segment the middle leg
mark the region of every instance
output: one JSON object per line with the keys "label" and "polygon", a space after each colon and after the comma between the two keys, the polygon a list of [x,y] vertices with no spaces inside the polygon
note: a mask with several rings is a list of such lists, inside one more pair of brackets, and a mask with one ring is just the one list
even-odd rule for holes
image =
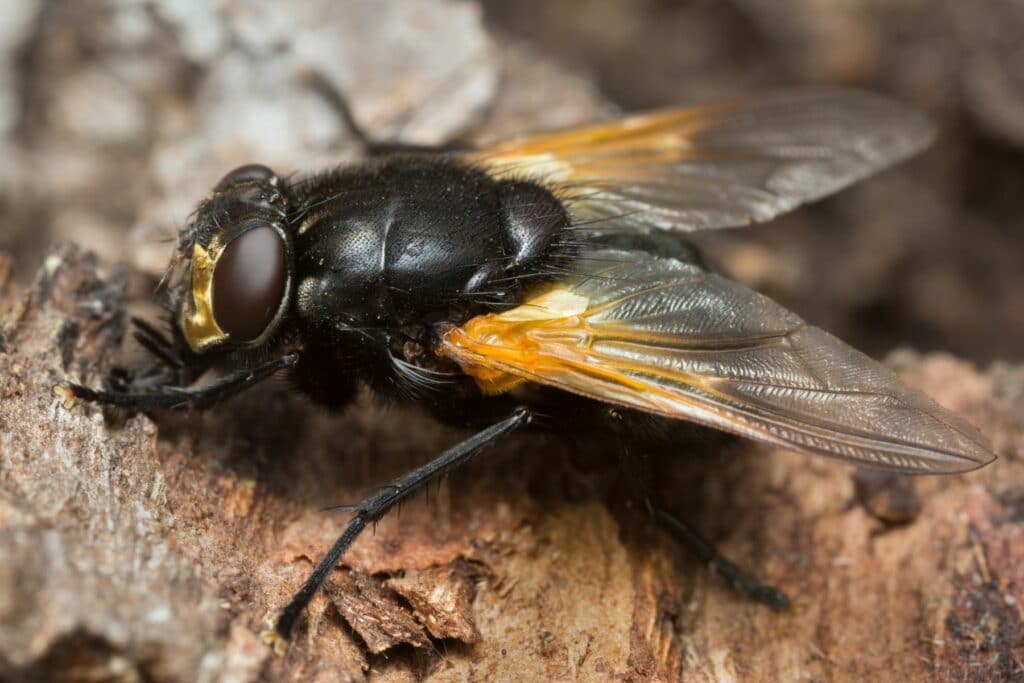
{"label": "middle leg", "polygon": [[296,620],[325,582],[344,553],[369,524],[378,520],[390,509],[427,484],[457,468],[513,430],[529,423],[533,414],[526,408],[516,408],[509,416],[463,441],[427,463],[396,479],[354,506],[355,514],[341,535],[315,568],[306,581],[282,612],[277,621],[275,630],[280,637],[287,639]]}

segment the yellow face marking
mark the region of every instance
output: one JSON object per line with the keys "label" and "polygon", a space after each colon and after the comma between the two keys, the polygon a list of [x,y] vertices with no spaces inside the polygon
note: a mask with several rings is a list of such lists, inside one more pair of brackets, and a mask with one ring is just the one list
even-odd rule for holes
{"label": "yellow face marking", "polygon": [[199,352],[217,342],[224,340],[228,336],[218,325],[213,314],[212,294],[214,266],[220,250],[215,243],[211,243],[210,253],[198,243],[194,245],[191,263],[191,292],[193,303],[191,311],[183,313],[182,329],[187,342],[194,352]]}

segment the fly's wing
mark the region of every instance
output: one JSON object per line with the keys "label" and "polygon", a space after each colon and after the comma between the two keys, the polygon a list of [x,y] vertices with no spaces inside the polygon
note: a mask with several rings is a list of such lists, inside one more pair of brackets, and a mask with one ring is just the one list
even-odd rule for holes
{"label": "fly's wing", "polygon": [[614,217],[614,228],[692,231],[739,226],[766,221],[799,205],[823,197],[919,151],[932,139],[932,126],[912,109],[876,95],[852,90],[811,90],[784,92],[707,107],[675,109],[630,116],[593,125],[518,138],[467,154],[465,158],[499,178],[531,179],[552,189],[568,206],[574,223],[590,225]]}
{"label": "fly's wing", "polygon": [[455,361],[487,391],[504,392],[524,381],[543,384],[613,404],[695,422],[789,448],[903,472],[953,473],[977,468],[995,458],[979,432],[917,391],[905,387],[892,372],[829,334],[806,323],[771,300],[729,280],[682,262],[633,251],[607,250],[590,254],[590,272],[564,281],[513,310],[475,317],[461,327],[446,329],[437,351]]}

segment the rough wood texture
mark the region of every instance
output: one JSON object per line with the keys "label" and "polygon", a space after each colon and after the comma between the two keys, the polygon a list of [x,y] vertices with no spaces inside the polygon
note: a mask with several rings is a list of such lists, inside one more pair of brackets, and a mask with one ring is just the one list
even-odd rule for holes
{"label": "rough wood texture", "polygon": [[[590,82],[484,30],[475,5],[451,0],[314,0],[290,11],[271,1],[209,3],[183,14],[180,3],[46,3],[11,0],[0,15],[0,84],[20,115],[0,119],[0,246],[0,349],[0,679],[14,681],[499,680],[1020,680],[1024,668],[1024,364],[994,364],[982,371],[944,354],[893,353],[889,360],[906,379],[981,427],[1003,457],[990,468],[964,477],[905,480],[858,474],[841,465],[743,443],[722,450],[686,447],[657,466],[663,493],[731,557],[794,594],[795,608],[778,615],[737,596],[625,504],[614,466],[552,439],[517,437],[379,523],[346,557],[285,656],[275,656],[258,637],[347,519],[324,507],[350,502],[452,443],[459,436],[414,413],[364,402],[344,415],[327,415],[273,382],[205,416],[123,417],[64,402],[52,389],[65,376],[96,383],[104,369],[138,351],[120,347],[127,307],[148,297],[172,247],[165,242],[217,176],[236,163],[259,160],[284,170],[315,168],[353,156],[351,136],[305,77],[314,69],[340,89],[356,93],[355,113],[373,132],[428,141],[468,132],[483,138],[593,118],[607,106]],[[1003,149],[992,163],[960,163],[977,142],[947,126],[938,154],[825,205],[712,248],[735,273],[822,323],[888,348],[911,329],[987,358],[993,349],[1012,349],[1020,325],[1019,264],[998,226],[1019,215],[1010,192],[1020,150]],[[877,0],[850,0],[838,12],[810,0],[695,3],[674,10],[664,3],[592,1],[570,13],[554,2],[525,21],[584,59],[623,100],[698,100],[736,88],[822,80],[884,85],[926,105],[947,124],[961,106],[1011,140],[1003,100],[1018,95],[1007,76],[964,106],[947,100],[960,91],[918,64],[930,45],[948,42],[929,28],[933,2],[908,0],[891,16]],[[994,61],[980,37],[996,29],[979,20],[961,38],[974,47],[971,73]],[[987,264],[981,277],[948,261],[962,248]],[[100,253],[51,245],[68,237]],[[975,241],[956,240],[967,225]]]}
{"label": "rough wood texture", "polygon": [[[607,495],[615,469],[575,459],[557,442],[518,438],[388,518],[353,548],[285,657],[275,657],[257,636],[339,529],[345,515],[320,509],[350,500],[448,444],[455,436],[410,413],[364,406],[340,417],[324,415],[278,387],[267,387],[209,415],[153,423],[142,416],[111,424],[95,408],[65,404],[52,385],[67,374],[92,378],[116,345],[124,321],[120,286],[80,251],[67,247],[52,254],[29,290],[12,294],[3,327],[0,499],[0,664],[9,680],[276,680],[395,679],[428,674],[439,680],[656,678],[694,680],[991,680],[1020,676],[1024,653],[1024,487],[1024,367],[997,366],[983,374],[945,356],[898,358],[905,378],[977,423],[994,438],[1003,459],[987,470],[962,477],[855,486],[850,470],[839,465],[748,445],[718,457],[665,462],[665,486],[728,553],[794,593],[797,605],[784,615],[744,601]],[[906,510],[908,495],[920,498],[917,518],[891,527],[889,509]]]}

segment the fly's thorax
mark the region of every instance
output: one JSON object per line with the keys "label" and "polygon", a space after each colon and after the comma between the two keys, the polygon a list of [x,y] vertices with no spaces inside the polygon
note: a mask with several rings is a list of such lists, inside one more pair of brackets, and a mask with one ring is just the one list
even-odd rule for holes
{"label": "fly's thorax", "polygon": [[257,348],[267,343],[279,328],[288,310],[293,278],[294,248],[287,222],[288,198],[281,179],[265,166],[249,165],[239,168],[226,175],[197,209],[194,220],[183,235],[180,247],[186,265],[177,290],[177,322],[183,337],[194,353],[203,354],[219,351]]}
{"label": "fly's thorax", "polygon": [[496,181],[486,174],[441,155],[429,157],[395,157],[367,167],[327,174],[302,182],[295,214],[302,216],[296,231],[296,315],[308,328],[393,329],[461,316],[466,312],[514,306],[530,278],[543,270],[556,235],[568,226],[568,218],[560,202],[544,188],[527,182]]}
{"label": "fly's thorax", "polygon": [[550,190],[537,183],[517,180],[507,180],[499,183],[499,193],[502,209],[502,216],[509,250],[513,257],[506,270],[529,272],[544,265],[546,261],[558,260],[569,255],[560,248],[558,254],[551,251],[554,246],[564,249],[566,240],[562,239],[570,225],[570,219],[565,206]]}

